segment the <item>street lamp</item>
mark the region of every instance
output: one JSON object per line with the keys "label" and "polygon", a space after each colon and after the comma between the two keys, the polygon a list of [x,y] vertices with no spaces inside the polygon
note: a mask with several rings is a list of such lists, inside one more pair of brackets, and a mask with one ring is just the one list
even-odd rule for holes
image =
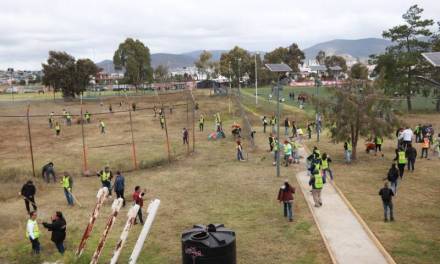
{"label": "street lamp", "polygon": [[[265,64],[265,66],[269,71],[274,72],[279,74],[278,78],[277,79],[276,94],[277,100],[277,135],[278,145],[280,141],[280,94],[279,92],[281,87],[280,82],[281,77],[287,73],[287,72],[291,72],[292,70],[289,66],[283,63],[279,64]],[[276,174],[278,178],[280,175],[280,158],[279,154],[280,154],[279,146],[277,146],[278,148],[278,153],[276,159]]]}
{"label": "street lamp", "polygon": [[257,73],[258,75],[257,70],[257,56],[259,56],[259,52],[256,52],[255,55],[255,92],[256,102],[256,106],[258,103],[258,78]]}

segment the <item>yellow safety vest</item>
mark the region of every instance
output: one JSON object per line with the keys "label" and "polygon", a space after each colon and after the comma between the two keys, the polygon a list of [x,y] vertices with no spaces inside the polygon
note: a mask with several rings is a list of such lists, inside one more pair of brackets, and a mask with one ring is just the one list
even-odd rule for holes
{"label": "yellow safety vest", "polygon": [[406,158],[405,153],[404,151],[399,151],[398,154],[398,163],[401,164],[406,164],[407,162]]}
{"label": "yellow safety vest", "polygon": [[284,147],[284,151],[285,155],[290,155],[292,150],[292,148],[290,144],[288,143],[289,144],[285,144]]}
{"label": "yellow safety vest", "polygon": [[70,187],[69,177],[67,177],[63,176],[62,180],[61,184],[62,182],[62,187],[66,189],[69,189]]}
{"label": "yellow safety vest", "polygon": [[314,163],[315,167],[314,166],[315,170],[318,170],[318,172],[321,168],[321,164],[318,162]]}
{"label": "yellow safety vest", "polygon": [[107,172],[107,174],[104,170],[101,175],[101,181],[108,181],[110,177],[110,172]]}
{"label": "yellow safety vest", "polygon": [[202,117],[200,117],[199,122],[201,124],[205,123],[204,122],[204,118]]}
{"label": "yellow safety vest", "polygon": [[101,121],[100,125],[101,125],[102,128],[105,128],[105,123]]}
{"label": "yellow safety vest", "polygon": [[58,125],[56,125],[55,128],[55,130],[60,130],[60,126]]}
{"label": "yellow safety vest", "polygon": [[278,151],[279,149],[279,142],[276,140],[274,140],[273,145],[273,149],[274,151]]}
{"label": "yellow safety vest", "polygon": [[[40,237],[40,233],[37,221],[36,220],[28,219],[28,223],[31,222],[33,222],[34,226],[33,232],[33,236],[37,239]],[[29,238],[30,237],[30,233],[29,235],[28,231],[26,227],[26,238]]]}
{"label": "yellow safety vest", "polygon": [[326,169],[329,168],[329,164],[327,159],[322,159],[322,169]]}
{"label": "yellow safety vest", "polygon": [[376,140],[376,142],[374,142],[378,145],[380,145],[384,142],[383,141],[382,137],[377,137]]}
{"label": "yellow safety vest", "polygon": [[347,142],[347,150],[352,151],[352,146],[351,142],[347,141],[346,144]]}
{"label": "yellow safety vest", "polygon": [[318,189],[322,189],[323,187],[323,179],[322,177],[319,173],[314,175],[315,179],[315,188]]}

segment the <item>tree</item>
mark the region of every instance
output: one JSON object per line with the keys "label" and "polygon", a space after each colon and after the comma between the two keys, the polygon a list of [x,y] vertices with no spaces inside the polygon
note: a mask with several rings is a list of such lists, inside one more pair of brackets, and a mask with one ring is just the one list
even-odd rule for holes
{"label": "tree", "polygon": [[392,101],[388,100],[381,94],[370,84],[365,81],[351,80],[337,89],[331,88],[332,97],[317,100],[316,97],[312,100],[314,104],[318,104],[326,120],[326,124],[330,131],[332,139],[336,142],[344,142],[350,138],[353,147],[352,158],[356,160],[356,153],[357,145],[361,137],[368,137],[372,135],[383,136],[387,136],[394,132],[396,128],[400,125],[397,117],[393,111],[393,105]]}
{"label": "tree", "polygon": [[333,67],[337,66],[341,67],[343,73],[347,71],[347,66],[346,61],[343,57],[335,55],[333,55],[331,56],[325,57],[325,61],[324,62],[326,66],[328,71],[330,71],[330,67]]}
{"label": "tree", "polygon": [[56,91],[62,91],[64,98],[75,97],[75,95],[79,95],[80,91],[75,84],[75,70],[76,66],[74,57],[64,52],[49,51],[49,57],[46,64],[42,63],[43,73],[43,84],[51,87]]}
{"label": "tree", "polygon": [[[418,92],[418,88],[415,77],[423,72],[423,69],[427,67],[427,64],[421,58],[421,52],[429,50],[430,43],[424,40],[424,37],[428,37],[432,35],[432,32],[428,28],[434,24],[433,20],[420,18],[424,10],[416,5],[412,5],[402,17],[406,24],[396,26],[382,33],[383,37],[391,40],[395,45],[387,49],[387,53],[393,57],[394,63],[394,66],[398,68],[392,72],[398,74],[398,77],[383,78],[386,80],[393,80],[393,83],[388,83],[389,86],[394,87],[395,91],[406,96],[408,112],[412,110],[411,95],[416,92]],[[377,65],[381,68],[386,67],[386,65]],[[391,72],[385,70],[384,73]]]}
{"label": "tree", "polygon": [[220,73],[224,76],[230,77],[233,84],[238,85],[239,79],[242,80],[242,77],[247,74],[250,76],[253,76],[254,64],[251,56],[249,52],[237,46],[236,46],[228,52],[221,54],[220,63]]}
{"label": "tree", "polygon": [[325,61],[326,55],[324,51],[320,50],[316,56],[315,58],[317,62],[321,65],[325,64]]}
{"label": "tree", "polygon": [[305,58],[305,54],[301,51],[296,43],[292,43],[289,47],[280,47],[268,53],[266,53],[264,59],[265,59],[265,63],[285,63],[289,65],[292,69],[293,72],[299,72],[299,66],[297,65],[302,64],[302,63]]}
{"label": "tree", "polygon": [[351,68],[350,74],[351,78],[355,79],[359,79],[364,80],[368,79],[368,69],[364,64],[360,63],[355,63]]}
{"label": "tree", "polygon": [[81,92],[85,91],[87,87],[92,79],[92,77],[96,76],[97,74],[100,70],[92,60],[88,59],[78,59],[76,63],[76,75],[75,73],[77,85],[79,87],[79,91]]}
{"label": "tree", "polygon": [[161,65],[159,65],[154,71],[154,80],[160,82],[166,82],[168,80],[169,74],[168,67]]}
{"label": "tree", "polygon": [[212,56],[213,55],[209,52],[205,50],[199,55],[199,58],[196,62],[195,60],[195,65],[199,73],[200,73],[206,76],[206,79],[209,79],[209,75],[208,70],[211,68],[212,64],[212,60],[211,62]]}
{"label": "tree", "polygon": [[126,82],[135,86],[136,90],[139,85],[145,82],[151,82],[153,78],[153,70],[151,66],[151,61],[149,48],[142,43],[142,42],[138,40],[134,40],[131,38],[127,38],[124,42],[120,44],[118,48],[115,52],[113,58],[113,62],[116,69],[125,68],[125,76]]}

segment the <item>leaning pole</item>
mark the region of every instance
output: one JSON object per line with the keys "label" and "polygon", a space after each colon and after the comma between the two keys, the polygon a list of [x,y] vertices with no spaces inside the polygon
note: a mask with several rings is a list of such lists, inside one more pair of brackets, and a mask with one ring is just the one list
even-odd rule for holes
{"label": "leaning pole", "polygon": [[119,199],[115,199],[112,205],[112,212],[108,219],[107,223],[100,240],[96,249],[92,257],[90,264],[97,264],[100,256],[104,247],[107,237],[111,230],[116,220],[116,218],[124,201],[123,198],[117,198]]}
{"label": "leaning pole", "polygon": [[128,218],[125,226],[122,232],[119,240],[116,244],[110,263],[111,264],[116,264],[117,262],[123,247],[128,237],[130,230],[133,225],[137,215],[140,208],[139,204],[135,204],[128,212],[127,216]]}
{"label": "leaning pole", "polygon": [[128,262],[130,264],[136,264],[137,260],[142,249],[144,243],[148,235],[150,229],[152,225],[160,204],[160,199],[156,199],[150,203],[147,210],[148,216],[140,234],[133,250]]}
{"label": "leaning pole", "polygon": [[103,187],[98,191],[97,196],[97,201],[91,216],[88,224],[85,230],[80,243],[76,252],[77,257],[81,256],[85,248],[86,243],[92,231],[96,220],[99,214],[99,211],[106,198],[108,194],[108,189],[107,187]]}

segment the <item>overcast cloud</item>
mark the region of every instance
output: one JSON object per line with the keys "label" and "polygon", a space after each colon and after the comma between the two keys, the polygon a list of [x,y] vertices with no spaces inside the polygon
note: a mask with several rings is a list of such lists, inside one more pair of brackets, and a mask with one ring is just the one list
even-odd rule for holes
{"label": "overcast cloud", "polygon": [[88,57],[95,61],[112,58],[113,52],[126,37],[139,38],[149,47],[152,53],[161,52],[178,53],[201,49],[231,49],[235,44],[250,50],[260,50],[267,51],[279,46],[286,46],[293,42],[298,43],[302,49],[317,43],[338,38],[351,39],[381,36],[382,31],[402,22],[401,15],[415,2],[425,9],[423,17],[440,20],[440,0],[411,1],[403,0],[372,0],[366,1],[344,0],[317,0],[313,1],[275,0],[226,0],[220,1],[198,0],[159,0],[155,1],[143,0],[73,0],[14,0],[2,1],[0,11],[0,69],[11,67],[22,69],[41,69],[41,62],[45,61],[49,50],[64,50],[78,58]]}

